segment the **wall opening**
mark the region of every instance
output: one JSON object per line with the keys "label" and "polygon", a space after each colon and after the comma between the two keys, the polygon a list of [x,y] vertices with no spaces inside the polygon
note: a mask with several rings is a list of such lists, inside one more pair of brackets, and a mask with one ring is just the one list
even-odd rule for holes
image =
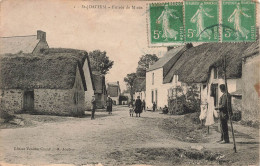
{"label": "wall opening", "polygon": [[32,112],[34,109],[34,91],[32,90],[27,90],[25,91],[24,92],[24,99],[23,110],[26,112]]}

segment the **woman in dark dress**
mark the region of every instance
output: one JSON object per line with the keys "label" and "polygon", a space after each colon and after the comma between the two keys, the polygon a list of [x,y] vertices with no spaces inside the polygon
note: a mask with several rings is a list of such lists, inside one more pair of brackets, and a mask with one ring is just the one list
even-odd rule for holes
{"label": "woman in dark dress", "polygon": [[140,114],[142,113],[142,101],[141,101],[139,96],[138,96],[135,102],[135,109],[136,117],[138,117],[138,113],[140,118]]}

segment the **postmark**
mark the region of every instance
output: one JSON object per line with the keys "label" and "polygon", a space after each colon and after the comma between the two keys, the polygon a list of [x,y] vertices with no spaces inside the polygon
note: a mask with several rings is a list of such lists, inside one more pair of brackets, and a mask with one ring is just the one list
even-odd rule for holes
{"label": "postmark", "polygon": [[181,2],[171,2],[169,3],[155,3],[149,4],[149,21],[150,29],[149,33],[150,43],[153,44],[160,44],[183,43],[184,41],[184,36],[183,15],[183,3]]}
{"label": "postmark", "polygon": [[219,16],[218,12],[219,8],[218,1],[213,0],[215,1],[207,0],[209,1],[185,1],[185,6],[184,4],[185,12],[185,41],[188,42],[218,42],[219,40]]}
{"label": "postmark", "polygon": [[222,41],[225,42],[232,42],[251,41],[255,41],[256,39],[256,19],[255,15],[256,9],[256,3],[250,0],[223,0],[222,3]]}

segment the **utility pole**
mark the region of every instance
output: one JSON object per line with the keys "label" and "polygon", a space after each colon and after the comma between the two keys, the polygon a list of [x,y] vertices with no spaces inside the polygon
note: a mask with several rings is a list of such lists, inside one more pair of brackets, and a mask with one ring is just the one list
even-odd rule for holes
{"label": "utility pole", "polygon": [[233,148],[235,153],[237,152],[236,148],[236,144],[235,139],[233,127],[231,115],[230,110],[233,108],[228,108],[232,106],[229,105],[228,88],[227,84],[226,71],[226,55],[224,55],[224,75],[225,85],[226,89],[225,87],[226,92],[225,92],[227,96],[226,98],[227,102],[226,100],[227,106],[228,114],[230,122],[232,132],[233,142],[234,147]]}

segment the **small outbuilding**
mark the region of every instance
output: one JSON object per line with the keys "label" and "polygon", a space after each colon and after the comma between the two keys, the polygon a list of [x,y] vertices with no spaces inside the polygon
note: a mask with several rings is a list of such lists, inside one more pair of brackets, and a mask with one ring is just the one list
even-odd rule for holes
{"label": "small outbuilding", "polygon": [[47,114],[64,115],[80,115],[84,113],[85,109],[85,92],[87,89],[85,78],[82,65],[87,57],[87,54],[75,54],[75,51],[69,51],[60,53],[58,50],[45,50],[45,54],[10,54],[1,56],[0,63],[0,84],[1,108],[13,112],[19,112],[23,111],[33,113]]}

